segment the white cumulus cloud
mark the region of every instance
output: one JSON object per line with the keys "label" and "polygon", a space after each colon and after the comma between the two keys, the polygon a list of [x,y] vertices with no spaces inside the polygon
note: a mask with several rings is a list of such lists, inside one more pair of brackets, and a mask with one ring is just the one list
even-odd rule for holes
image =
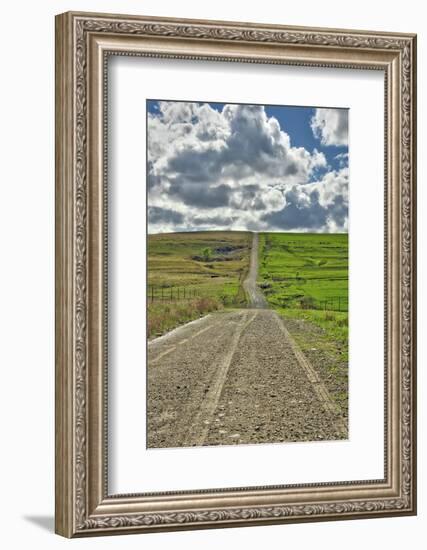
{"label": "white cumulus cloud", "polygon": [[337,171],[329,171],[327,159],[322,152],[293,146],[292,139],[276,118],[268,116],[263,106],[226,104],[220,112],[206,103],[161,101],[157,113],[148,115],[147,173],[149,232],[227,229],[232,230],[268,230],[337,231],[346,229],[348,204],[348,169],[344,167]]}
{"label": "white cumulus cloud", "polygon": [[348,146],[348,110],[344,109],[339,109],[317,108],[311,122],[311,126],[314,136],[319,139],[323,145]]}

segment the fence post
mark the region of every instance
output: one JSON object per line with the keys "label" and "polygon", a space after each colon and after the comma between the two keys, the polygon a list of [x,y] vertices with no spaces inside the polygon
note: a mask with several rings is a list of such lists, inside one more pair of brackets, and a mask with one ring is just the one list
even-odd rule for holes
{"label": "fence post", "polygon": [[154,285],[152,285],[151,290],[151,301],[153,304],[154,298]]}

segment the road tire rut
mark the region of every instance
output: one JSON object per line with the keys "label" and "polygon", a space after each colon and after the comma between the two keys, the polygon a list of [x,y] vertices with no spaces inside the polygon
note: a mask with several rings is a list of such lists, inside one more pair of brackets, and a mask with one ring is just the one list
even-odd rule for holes
{"label": "road tire rut", "polygon": [[348,438],[348,423],[342,412],[332,399],[325,385],[289,333],[283,321],[276,312],[266,308],[266,300],[256,284],[258,265],[258,235],[254,234],[251,255],[250,269],[244,286],[251,303],[251,308],[210,314],[199,320],[192,322],[150,342],[148,346],[147,407],[147,444],[148,448],[267,443],[344,439]]}

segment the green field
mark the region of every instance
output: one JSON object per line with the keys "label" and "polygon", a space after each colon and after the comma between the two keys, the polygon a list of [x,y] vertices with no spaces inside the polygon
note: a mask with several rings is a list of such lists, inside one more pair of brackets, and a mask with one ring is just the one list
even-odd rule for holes
{"label": "green field", "polygon": [[182,296],[185,288],[190,295],[193,290],[199,296],[205,296],[236,304],[245,302],[245,298],[242,292],[241,283],[246,275],[249,265],[249,253],[253,234],[246,232],[212,232],[195,232],[149,235],[148,240],[148,282],[149,290],[154,289],[154,295],[160,298],[163,287],[163,295],[168,296],[168,290],[182,288]]}
{"label": "green field", "polygon": [[318,234],[266,233],[260,235],[259,256],[259,277],[260,285],[271,305],[289,308],[323,309],[341,311],[348,311],[348,234]]}
{"label": "green field", "polygon": [[[249,268],[249,257],[253,234],[249,232],[209,231],[148,235],[148,276],[147,287],[149,336],[154,337],[210,311],[230,307],[246,307],[247,301],[242,285]],[[322,328],[329,341],[337,344],[346,355],[348,331],[348,236],[344,234],[272,233],[260,233],[259,238],[259,264],[258,283],[270,306],[278,311],[284,318],[304,320]]]}
{"label": "green field", "polygon": [[334,401],[340,408],[344,415],[348,415],[348,234],[266,233],[259,236],[259,271],[258,284],[263,291],[269,304],[286,320],[286,326],[325,383]]}
{"label": "green field", "polygon": [[249,254],[252,241],[252,234],[248,232],[227,232],[212,231],[208,232],[192,232],[148,235],[148,276],[147,287],[149,336],[155,336],[212,310],[227,307],[241,307],[246,305],[246,297],[241,284],[246,276],[249,266]]}
{"label": "green field", "polygon": [[[259,238],[258,286],[264,294],[270,307],[276,310],[285,320],[287,328],[322,378],[336,403],[346,416],[348,408],[348,238],[347,234],[260,233]],[[176,327],[213,311],[247,307],[248,303],[242,284],[248,273],[253,234],[249,232],[220,232],[210,231],[148,235],[148,279],[147,283],[148,337],[152,338],[163,334]]]}
{"label": "green field", "polygon": [[324,330],[327,342],[337,345],[342,355],[347,358],[348,346],[348,234],[274,233],[260,234],[259,245],[259,275],[258,284],[263,291],[269,304],[285,318],[298,319],[312,323]]}

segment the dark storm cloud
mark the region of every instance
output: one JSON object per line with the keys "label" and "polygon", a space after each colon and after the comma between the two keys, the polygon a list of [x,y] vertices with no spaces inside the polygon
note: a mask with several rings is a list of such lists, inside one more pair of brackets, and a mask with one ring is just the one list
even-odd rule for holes
{"label": "dark storm cloud", "polygon": [[209,216],[196,216],[191,218],[191,222],[197,226],[216,227],[228,227],[232,225],[236,219],[235,217],[210,216]]}
{"label": "dark storm cloud", "polygon": [[285,194],[286,200],[286,205],[282,210],[268,214],[263,216],[262,219],[277,229],[284,230],[292,230],[300,228],[306,228],[310,230],[317,230],[323,227],[326,223],[328,215],[328,209],[321,206],[319,199],[319,195],[318,191],[314,191],[308,196],[308,200],[303,201],[298,197],[297,193],[292,190]]}
{"label": "dark storm cloud", "polygon": [[332,228],[346,228],[348,216],[348,204],[346,196],[336,194],[330,202],[322,202],[319,190],[316,187],[312,190],[307,186],[302,194],[299,189],[295,188],[285,193],[286,203],[285,207],[278,211],[263,215],[262,220],[277,230],[288,230],[288,231],[305,229],[310,231],[320,231],[327,227]]}
{"label": "dark storm cloud", "polygon": [[153,206],[148,206],[148,219],[149,223],[154,224],[164,223],[171,224],[182,224],[184,217],[182,213],[170,209]]}
{"label": "dark storm cloud", "polygon": [[185,180],[193,182],[215,182],[221,171],[222,152],[214,150],[201,151],[188,149],[178,153],[169,159],[168,167],[168,171],[172,173],[178,173],[180,176],[180,180]]}
{"label": "dark storm cloud", "polygon": [[348,216],[348,205],[342,196],[336,196],[333,201],[332,205],[328,209],[328,213],[332,220],[339,226],[343,226],[347,220]]}
{"label": "dark storm cloud", "polygon": [[233,192],[230,201],[230,206],[237,210],[261,211],[268,209],[266,202],[262,198],[265,193],[265,189],[259,184],[250,184],[248,185],[244,185]]}
{"label": "dark storm cloud", "polygon": [[153,174],[152,173],[148,173],[147,180],[147,185],[149,190],[153,189],[155,187],[160,185],[161,183],[161,177]]}
{"label": "dark storm cloud", "polygon": [[185,205],[209,208],[215,208],[227,206],[229,203],[232,190],[228,185],[222,184],[214,187],[201,183],[195,183],[185,182],[177,183],[176,181],[171,185],[170,194],[177,199],[181,199]]}

